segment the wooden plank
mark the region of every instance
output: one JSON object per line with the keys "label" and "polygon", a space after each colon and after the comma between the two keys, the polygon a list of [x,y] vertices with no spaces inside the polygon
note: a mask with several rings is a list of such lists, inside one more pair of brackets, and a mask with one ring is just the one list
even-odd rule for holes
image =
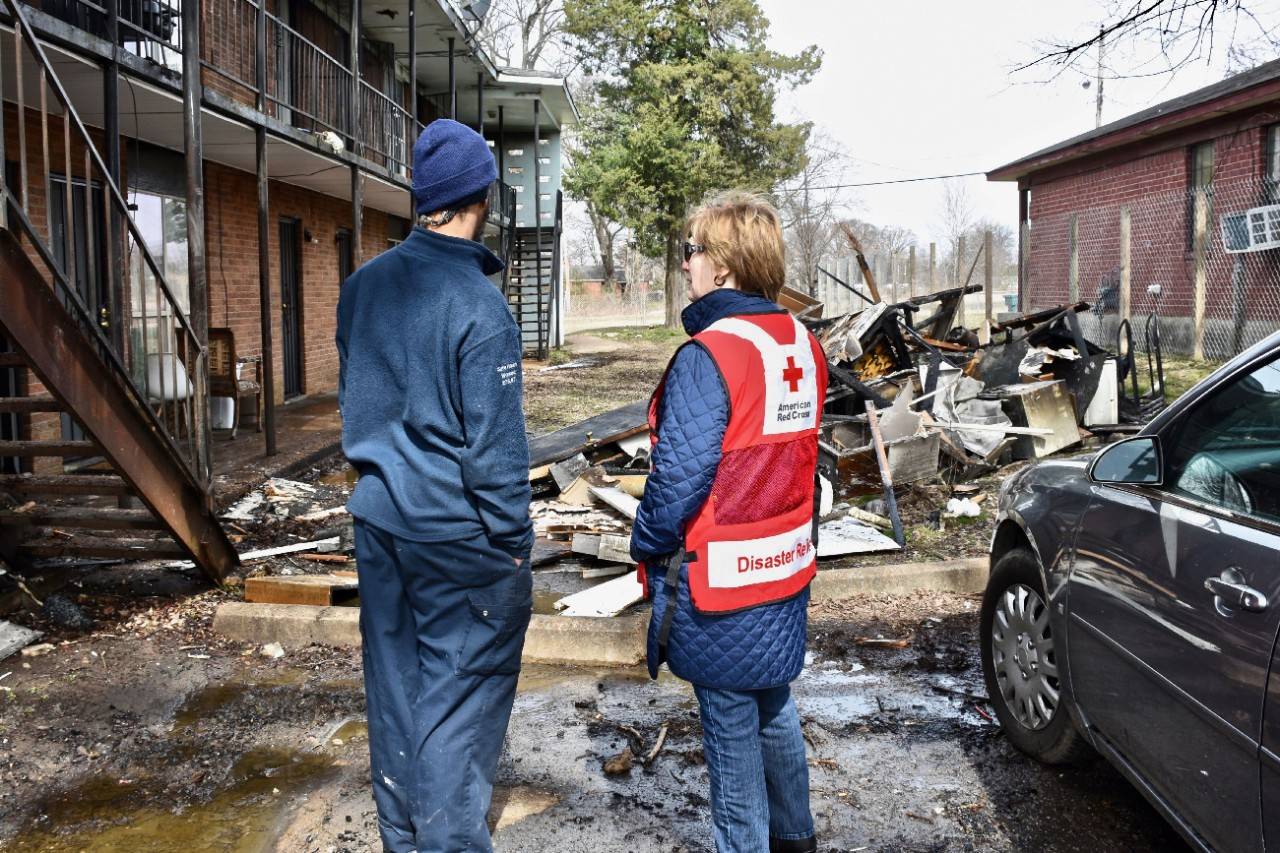
{"label": "wooden plank", "polygon": [[602,534],[600,538],[599,547],[597,555],[599,559],[611,562],[629,564],[634,565],[636,561],[630,555],[630,535]]}
{"label": "wooden plank", "polygon": [[62,404],[50,395],[36,395],[21,397],[0,397],[0,413],[11,413],[20,414],[44,412],[60,412],[64,410]]}
{"label": "wooden plank", "polygon": [[244,583],[245,602],[257,603],[294,604],[320,606],[329,606],[352,601],[358,596],[358,581],[350,577],[326,574],[322,575],[268,576],[247,578]]}
{"label": "wooden plank", "polygon": [[567,616],[606,617],[616,616],[629,606],[643,599],[643,590],[635,570],[615,579],[561,599],[554,604],[555,608]]}
{"label": "wooden plank", "polygon": [[103,530],[153,530],[164,529],[164,525],[147,509],[125,509],[114,507],[38,507],[28,512],[0,511],[0,525],[64,527]]}
{"label": "wooden plank", "polygon": [[639,506],[639,502],[636,498],[616,487],[607,487],[589,486],[590,494],[626,517],[634,522]]}
{"label": "wooden plank", "polygon": [[600,547],[601,534],[579,533],[575,533],[572,539],[571,550],[576,553],[594,557],[598,556]]}
{"label": "wooden plank", "polygon": [[27,542],[18,546],[19,553],[31,558],[77,557],[112,559],[143,560],[158,558],[170,558],[183,555],[185,551],[175,540],[145,539],[101,538],[77,536],[73,541],[56,541],[52,540]]}
{"label": "wooden plank", "polygon": [[531,567],[537,567],[555,562],[572,553],[572,549],[563,542],[540,537],[535,540],[530,559]]}
{"label": "wooden plank", "polygon": [[567,458],[577,453],[631,436],[648,429],[648,400],[641,400],[545,435],[532,439],[529,444],[531,469]]}
{"label": "wooden plank", "polygon": [[112,475],[81,474],[75,475],[0,475],[0,490],[26,495],[79,495],[122,496],[132,494],[132,489],[122,478]]}
{"label": "wooden plank", "polygon": [[101,453],[96,443],[92,441],[42,440],[38,441],[0,441],[0,456],[45,457],[56,457],[91,456]]}
{"label": "wooden plank", "polygon": [[590,465],[583,454],[579,453],[575,455],[550,466],[550,474],[559,489],[563,492],[588,469]]}

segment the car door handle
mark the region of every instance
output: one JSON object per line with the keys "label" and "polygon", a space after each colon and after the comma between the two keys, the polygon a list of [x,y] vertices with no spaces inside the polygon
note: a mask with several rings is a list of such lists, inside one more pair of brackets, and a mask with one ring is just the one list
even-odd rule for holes
{"label": "car door handle", "polygon": [[1220,577],[1206,579],[1204,586],[1227,606],[1253,612],[1263,612],[1268,606],[1268,599],[1263,593],[1243,583],[1243,579],[1237,570],[1229,570]]}

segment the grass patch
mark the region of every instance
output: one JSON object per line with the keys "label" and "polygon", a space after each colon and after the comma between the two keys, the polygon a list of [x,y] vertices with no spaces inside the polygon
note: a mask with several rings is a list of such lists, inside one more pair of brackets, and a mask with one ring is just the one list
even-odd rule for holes
{"label": "grass patch", "polygon": [[638,326],[620,327],[592,330],[590,334],[597,336],[630,343],[645,343],[657,345],[667,345],[687,338],[686,332],[682,329],[671,329],[662,324],[653,326]]}
{"label": "grass patch", "polygon": [[[1186,356],[1166,355],[1163,359],[1166,399],[1171,404],[1181,396],[1219,367],[1223,362],[1204,360],[1196,360]],[[1145,353],[1138,353],[1136,361],[1139,389],[1142,394],[1149,393],[1151,389]]]}
{"label": "grass patch", "polygon": [[548,360],[549,366],[555,366],[565,364],[574,360],[574,355],[572,351],[566,347],[558,347],[550,350]]}

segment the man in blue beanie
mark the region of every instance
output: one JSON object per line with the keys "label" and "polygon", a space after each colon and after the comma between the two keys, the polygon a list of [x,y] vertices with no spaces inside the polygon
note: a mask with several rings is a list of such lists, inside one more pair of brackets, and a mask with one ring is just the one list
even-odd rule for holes
{"label": "man in blue beanie", "polygon": [[484,230],[488,190],[498,176],[493,156],[480,134],[444,118],[426,127],[414,146],[413,190],[419,224],[403,243],[361,266],[340,289],[337,331],[344,452],[360,476],[348,506],[355,522],[372,779],[384,849],[393,853],[492,849],[486,821],[496,769],[510,716],[532,602],[529,560],[533,537],[529,514],[528,449],[522,410],[521,336],[499,289],[487,279],[504,264],[478,241]]}

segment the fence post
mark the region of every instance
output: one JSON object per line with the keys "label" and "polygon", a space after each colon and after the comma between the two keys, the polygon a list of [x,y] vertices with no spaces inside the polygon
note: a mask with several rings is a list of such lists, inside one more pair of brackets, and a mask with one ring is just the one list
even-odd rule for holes
{"label": "fence post", "polygon": [[[992,232],[988,229],[984,234],[984,284],[985,318],[988,324],[994,319],[993,307],[994,267],[992,255]],[[985,332],[990,327],[983,327]]]}
{"label": "fence post", "polygon": [[916,268],[916,247],[913,245],[909,248],[908,267],[909,295],[912,297],[919,295],[917,291]]}
{"label": "fence post", "polygon": [[1204,347],[1204,324],[1206,301],[1206,260],[1207,236],[1207,195],[1202,191],[1197,191],[1194,196],[1194,226],[1193,249],[1194,279],[1193,325],[1193,359],[1203,360],[1205,356]]}
{"label": "fence post", "polygon": [[1069,269],[1069,301],[1074,304],[1079,301],[1079,245],[1078,214],[1072,214],[1070,221]]}
{"label": "fence post", "polygon": [[1245,287],[1246,271],[1244,256],[1237,254],[1235,258],[1232,273],[1233,333],[1233,345],[1232,354],[1238,354],[1243,351],[1247,321],[1247,312]]}
{"label": "fence post", "polygon": [[[963,288],[966,284],[963,277],[966,266],[967,249],[965,235],[961,234],[958,240],[958,248],[955,263],[955,286]],[[957,315],[954,322],[957,327],[967,328],[965,311],[966,295],[962,292],[959,297]]]}
{"label": "fence post", "polygon": [[932,241],[929,245],[929,261],[928,292],[933,293],[936,289],[936,243]]}
{"label": "fence post", "polygon": [[1130,319],[1131,313],[1131,210],[1127,207],[1122,207],[1120,211],[1120,279],[1118,301],[1119,315],[1121,319]]}

